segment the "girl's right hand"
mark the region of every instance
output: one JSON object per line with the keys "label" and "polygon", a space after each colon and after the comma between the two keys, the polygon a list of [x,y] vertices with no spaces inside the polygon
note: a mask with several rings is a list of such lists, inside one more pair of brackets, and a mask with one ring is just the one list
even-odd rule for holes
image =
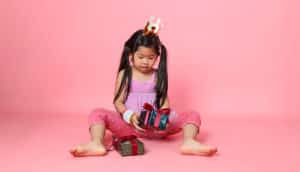
{"label": "girl's right hand", "polygon": [[131,116],[131,120],[130,120],[132,125],[138,130],[144,132],[145,132],[145,129],[141,128],[138,124],[139,124],[138,118],[139,120],[139,115],[136,113],[135,113]]}

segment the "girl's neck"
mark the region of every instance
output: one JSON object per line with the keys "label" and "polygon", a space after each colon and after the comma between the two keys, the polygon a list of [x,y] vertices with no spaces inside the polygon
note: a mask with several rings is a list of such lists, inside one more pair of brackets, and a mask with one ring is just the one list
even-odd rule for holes
{"label": "girl's neck", "polygon": [[146,73],[144,72],[142,72],[133,67],[132,68],[132,79],[137,80],[149,80],[154,72],[154,70],[152,70]]}

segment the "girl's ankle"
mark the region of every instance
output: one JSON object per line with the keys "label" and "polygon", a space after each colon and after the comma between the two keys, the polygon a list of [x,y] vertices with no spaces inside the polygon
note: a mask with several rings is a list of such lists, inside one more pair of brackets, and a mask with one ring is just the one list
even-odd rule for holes
{"label": "girl's ankle", "polygon": [[92,140],[91,142],[98,145],[103,145],[102,141],[98,140]]}

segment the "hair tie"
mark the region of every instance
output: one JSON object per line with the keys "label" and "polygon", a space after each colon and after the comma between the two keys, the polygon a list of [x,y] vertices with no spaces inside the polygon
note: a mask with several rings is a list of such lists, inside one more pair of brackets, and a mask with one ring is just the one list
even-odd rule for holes
{"label": "hair tie", "polygon": [[149,35],[153,34],[157,35],[159,30],[160,30],[162,25],[160,23],[161,19],[160,21],[160,18],[157,18],[155,22],[154,19],[155,19],[154,16],[151,16],[149,20],[148,20],[144,29],[144,35]]}

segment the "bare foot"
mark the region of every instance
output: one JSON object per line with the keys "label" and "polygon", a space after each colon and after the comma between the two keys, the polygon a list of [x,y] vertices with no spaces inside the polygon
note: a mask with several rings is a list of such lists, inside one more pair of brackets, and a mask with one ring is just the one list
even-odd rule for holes
{"label": "bare foot", "polygon": [[81,144],[76,146],[72,148],[71,148],[69,152],[74,156],[76,157],[89,156],[100,156],[105,155],[107,151],[104,145],[102,144],[97,143],[93,142],[90,142],[86,144]]}
{"label": "bare foot", "polygon": [[182,154],[191,155],[195,155],[210,156],[216,153],[218,148],[207,145],[202,144],[195,140],[191,139],[191,140],[184,141],[184,142],[180,148],[180,150]]}

